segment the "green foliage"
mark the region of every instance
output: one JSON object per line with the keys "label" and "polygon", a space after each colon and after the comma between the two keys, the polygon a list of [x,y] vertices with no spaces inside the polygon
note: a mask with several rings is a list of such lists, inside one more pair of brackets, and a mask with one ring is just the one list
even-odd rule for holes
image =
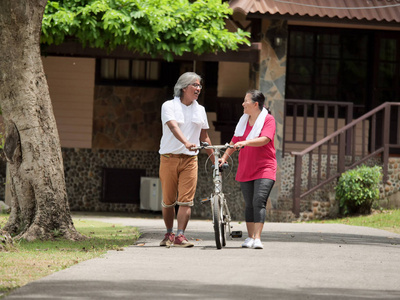
{"label": "green foliage", "polygon": [[349,216],[344,218],[329,220],[313,220],[308,222],[312,223],[316,223],[343,224],[354,226],[362,226],[375,228],[392,232],[400,234],[400,209],[388,210],[382,210],[373,211],[370,215],[356,216]]}
{"label": "green foliage", "polygon": [[339,204],[341,210],[344,215],[360,213],[362,214],[370,213],[373,202],[379,198],[379,183],[381,179],[381,166],[368,167],[363,165],[359,167],[348,171],[342,174],[336,187],[336,199],[340,201]]}
{"label": "green foliage", "polygon": [[53,232],[53,237],[56,238],[62,237],[62,231],[59,229],[53,229],[52,234]]}
{"label": "green foliage", "polygon": [[170,62],[173,58],[173,54],[181,55],[185,52],[191,52],[198,54],[230,50],[237,50],[240,44],[251,44],[247,39],[251,34],[240,29],[235,32],[229,32],[225,27],[225,21],[232,12],[227,3],[220,0],[199,0],[195,1],[185,0],[60,0],[58,1],[48,1],[42,23],[42,30],[41,43],[50,45],[62,43],[68,37],[76,38],[84,46],[106,49],[110,51],[121,45],[144,54],[161,55]]}

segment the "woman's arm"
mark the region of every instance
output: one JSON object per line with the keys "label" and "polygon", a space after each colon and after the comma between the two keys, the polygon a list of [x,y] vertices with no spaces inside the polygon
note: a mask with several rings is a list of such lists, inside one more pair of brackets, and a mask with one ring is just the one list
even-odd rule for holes
{"label": "woman's arm", "polygon": [[[219,166],[221,167],[227,160],[232,154],[232,153],[236,151],[236,149],[234,148],[227,148],[224,154],[219,160]],[[230,145],[233,145],[233,143],[231,140]]]}
{"label": "woman's arm", "polygon": [[265,145],[269,143],[272,140],[269,138],[264,136],[253,139],[241,141],[236,143],[234,146],[236,148],[241,148],[246,146],[251,147],[260,147]]}

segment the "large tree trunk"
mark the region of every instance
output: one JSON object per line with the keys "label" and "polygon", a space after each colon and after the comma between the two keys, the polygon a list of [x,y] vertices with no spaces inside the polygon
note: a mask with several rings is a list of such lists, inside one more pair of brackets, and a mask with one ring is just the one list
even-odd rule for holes
{"label": "large tree trunk", "polygon": [[6,131],[6,140],[4,150],[8,163],[11,177],[10,188],[12,200],[10,218],[3,229],[13,234],[17,234],[16,238],[23,238],[29,241],[37,239],[51,239],[55,233],[62,233],[67,239],[78,240],[84,238],[74,227],[70,214],[66,191],[62,157],[60,143],[46,79],[40,54],[40,35],[42,18],[47,0],[0,0],[0,99]]}

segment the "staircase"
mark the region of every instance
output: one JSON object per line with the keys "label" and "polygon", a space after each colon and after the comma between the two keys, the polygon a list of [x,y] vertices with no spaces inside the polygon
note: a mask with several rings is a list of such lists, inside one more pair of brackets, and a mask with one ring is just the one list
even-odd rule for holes
{"label": "staircase", "polygon": [[[383,183],[386,184],[388,177],[388,170],[389,154],[396,153],[400,153],[400,103],[386,102],[355,120],[352,120],[342,127],[327,135],[322,139],[301,151],[293,151],[289,152],[294,156],[294,163],[293,212],[296,217],[299,217],[301,202],[305,197],[322,189],[327,187],[328,184],[334,184],[343,172],[356,167],[362,164],[372,164],[381,163],[383,170]],[[312,206],[317,205],[313,202]]]}

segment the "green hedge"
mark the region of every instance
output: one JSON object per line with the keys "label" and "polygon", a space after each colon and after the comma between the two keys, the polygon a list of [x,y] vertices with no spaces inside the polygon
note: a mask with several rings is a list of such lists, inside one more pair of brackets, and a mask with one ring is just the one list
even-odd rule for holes
{"label": "green hedge", "polygon": [[349,170],[342,174],[335,189],[336,189],[336,199],[338,200],[341,213],[345,215],[360,214],[367,214],[371,212],[371,208],[375,200],[379,200],[379,183],[382,177],[381,171],[382,167],[378,166],[370,167],[363,165],[362,166]]}

